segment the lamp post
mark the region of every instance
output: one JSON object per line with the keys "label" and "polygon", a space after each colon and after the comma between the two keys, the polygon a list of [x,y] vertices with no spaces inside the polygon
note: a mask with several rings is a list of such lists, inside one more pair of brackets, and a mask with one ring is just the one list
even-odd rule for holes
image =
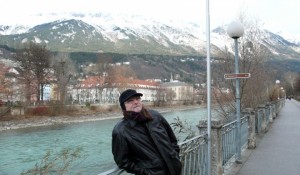
{"label": "lamp post", "polygon": [[[240,110],[240,99],[239,78],[236,78],[236,114],[237,124],[236,143],[237,141],[236,148],[236,156],[237,154],[236,161],[237,163],[241,163],[241,129]],[[239,70],[238,53],[238,41],[236,40],[242,36],[244,32],[244,28],[242,24],[239,22],[235,21],[235,22],[230,23],[227,30],[227,34],[232,38],[234,39],[235,45],[235,73],[238,74],[239,74]]]}
{"label": "lamp post", "polygon": [[283,95],[281,95],[285,98],[283,99],[287,98],[285,96],[285,91],[283,87],[280,88]]}
{"label": "lamp post", "polygon": [[207,71],[206,69],[207,74],[207,78],[206,82],[207,88],[207,158],[208,156],[207,163],[207,174],[211,174],[211,132],[211,74],[210,55],[210,17],[209,0],[206,0],[206,48],[207,57],[206,59],[206,63]]}
{"label": "lamp post", "polygon": [[209,0],[206,0],[206,36],[207,42],[206,40],[207,50],[207,112],[207,141],[208,139],[207,148],[207,158],[208,156],[207,165],[207,174],[210,175],[211,173],[211,77],[210,52],[210,15]]}
{"label": "lamp post", "polygon": [[279,101],[280,98],[279,93],[280,89],[279,88],[280,80],[276,80],[276,83],[278,87],[277,86],[278,91],[277,95],[279,96],[277,96]]}

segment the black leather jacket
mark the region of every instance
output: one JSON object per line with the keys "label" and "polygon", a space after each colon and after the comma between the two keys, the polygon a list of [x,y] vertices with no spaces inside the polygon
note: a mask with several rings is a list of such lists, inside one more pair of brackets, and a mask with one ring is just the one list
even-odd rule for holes
{"label": "black leather jacket", "polygon": [[121,169],[125,169],[128,173],[133,173],[137,175],[179,175],[181,171],[181,163],[179,157],[179,147],[175,136],[171,127],[162,115],[156,111],[152,110],[149,110],[153,120],[143,123],[124,118],[117,123],[113,130],[112,137],[112,152],[114,156],[114,160]]}

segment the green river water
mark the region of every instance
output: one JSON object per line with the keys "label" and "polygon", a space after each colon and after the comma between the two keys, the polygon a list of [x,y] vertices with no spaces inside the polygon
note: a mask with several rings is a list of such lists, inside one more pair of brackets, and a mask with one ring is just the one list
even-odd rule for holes
{"label": "green river water", "polygon": [[[119,119],[100,120],[99,121],[57,125],[10,130],[0,132],[0,175],[17,175],[33,167],[42,160],[47,151],[51,150],[55,153],[60,151],[63,148],[67,148],[74,149],[78,147],[82,148],[80,153],[81,157],[77,159],[72,165],[68,174],[72,175],[74,174],[91,175],[100,173],[110,169],[115,166],[111,151],[111,132],[114,126]],[[196,126],[199,120],[207,118],[207,109],[198,107],[200,108],[195,109],[183,110],[163,113],[163,116],[171,123],[175,121],[174,118],[179,117],[181,121],[185,121],[196,130]]]}

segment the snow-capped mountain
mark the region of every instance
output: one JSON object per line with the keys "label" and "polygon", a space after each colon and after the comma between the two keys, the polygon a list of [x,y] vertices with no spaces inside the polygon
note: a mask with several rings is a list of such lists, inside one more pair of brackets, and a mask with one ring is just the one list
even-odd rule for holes
{"label": "snow-capped mountain", "polygon": [[288,41],[292,43],[298,44],[299,46],[300,42],[300,35],[292,34],[284,32],[278,32],[280,33],[275,33],[280,36],[281,36],[287,40]]}
{"label": "snow-capped mountain", "polygon": [[0,25],[0,35],[10,35],[19,34],[26,33],[30,28],[29,26],[17,25],[10,26]]}
{"label": "snow-capped mountain", "polygon": [[[49,22],[42,23],[35,25],[29,26],[25,24],[12,26],[8,26],[0,25],[0,44],[12,47],[17,47],[21,44],[30,41],[47,44],[48,49],[55,51],[67,51],[72,52],[76,51],[89,52],[110,52],[132,54],[132,53],[141,54],[193,55],[205,55],[206,42],[205,27],[194,23],[181,22],[177,21],[168,21],[160,22],[150,19],[143,18],[139,16],[114,16],[100,13],[98,14],[74,14],[70,17]],[[285,55],[288,53],[290,57],[299,59],[300,51],[300,42],[295,38],[286,39],[279,35],[269,31],[265,31],[266,38],[262,44],[268,47],[273,54],[278,55]],[[221,49],[231,41],[227,36],[224,25],[213,30],[211,34],[212,53],[219,49]]]}

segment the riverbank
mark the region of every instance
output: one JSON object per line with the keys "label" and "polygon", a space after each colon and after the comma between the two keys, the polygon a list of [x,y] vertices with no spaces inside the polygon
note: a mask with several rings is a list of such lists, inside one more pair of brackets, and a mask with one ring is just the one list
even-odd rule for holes
{"label": "riverbank", "polygon": [[[83,122],[95,121],[113,119],[119,118],[123,117],[121,111],[117,112],[105,112],[90,114],[80,115],[76,115],[68,116],[70,115],[53,116],[49,116],[27,117],[26,116],[15,118],[14,120],[4,121],[0,121],[0,131],[15,129],[26,128],[31,127],[46,126],[60,124],[76,123]],[[191,106],[177,106],[152,108],[162,113],[167,112],[169,112],[181,110],[193,109],[202,107],[204,106],[195,105]]]}

